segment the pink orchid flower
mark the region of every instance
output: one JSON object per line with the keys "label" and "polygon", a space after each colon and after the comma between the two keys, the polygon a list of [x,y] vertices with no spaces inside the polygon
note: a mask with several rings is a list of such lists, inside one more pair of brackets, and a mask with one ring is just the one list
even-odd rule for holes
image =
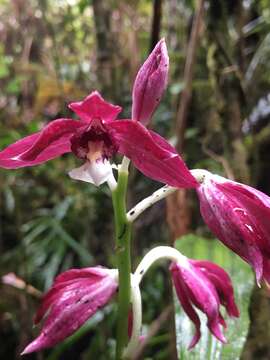
{"label": "pink orchid flower", "polygon": [[215,264],[208,261],[187,260],[187,264],[177,263],[175,262],[171,264],[170,269],[177,296],[184,310],[195,326],[196,330],[195,334],[189,346],[189,350],[197,344],[201,336],[200,329],[200,319],[194,308],[194,306],[203,312],[207,317],[207,325],[209,329],[216,338],[226,344],[226,339],[222,333],[221,326],[226,327],[226,323],[221,314],[219,309],[221,304],[225,307],[229,315],[235,317],[239,317],[239,312],[234,300],[233,288],[228,274],[221,268]]}
{"label": "pink orchid flower", "polygon": [[116,292],[118,287],[117,270],[111,270],[100,267],[91,267],[93,268],[76,269],[72,269],[63,273],[56,278],[52,287],[44,296],[40,307],[37,312],[34,322],[39,323],[45,316],[46,318],[42,330],[39,336],[25,348],[22,354],[26,354],[41,350],[55,345],[74,333],[78,329],[101,308],[107,304]]}
{"label": "pink orchid flower", "polygon": [[202,216],[205,222],[217,237],[228,247],[254,268],[258,285],[263,279],[270,284],[270,198],[263,193],[249,186],[229,180],[218,175],[214,175],[207,171],[194,170],[202,172],[201,181],[198,176],[200,186],[196,189],[200,200],[200,208]]}
{"label": "pink orchid flower", "polygon": [[134,118],[130,120],[115,120],[121,111],[121,107],[113,105],[105,101],[97,91],[93,92],[82,101],[73,103],[68,106],[79,116],[81,120],[66,119],[62,118],[52,121],[40,131],[16,142],[0,152],[0,167],[10,169],[37,165],[60,156],[71,151],[74,155],[85,162],[82,166],[73,170],[69,173],[72,178],[92,183],[98,186],[108,180],[112,175],[112,168],[109,160],[114,154],[119,153],[128,157],[143,174],[153,179],[175,187],[191,188],[199,185],[189,171],[184,162],[173,147],[164,139],[156,133],[147,129],[143,124],[148,122],[160,99],[161,95],[165,88],[168,69],[168,57],[165,42],[161,39],[140,70],[134,85],[133,94],[133,111]]}

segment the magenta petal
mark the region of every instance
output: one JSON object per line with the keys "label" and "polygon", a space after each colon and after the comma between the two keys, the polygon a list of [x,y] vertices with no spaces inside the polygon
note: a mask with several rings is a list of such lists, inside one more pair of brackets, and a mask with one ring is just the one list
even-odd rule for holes
{"label": "magenta petal", "polygon": [[194,347],[200,339],[201,335],[200,328],[200,319],[196,312],[192,306],[185,284],[179,274],[179,269],[177,264],[176,263],[172,263],[170,267],[170,270],[172,274],[172,277],[177,296],[183,308],[187,315],[194,324],[195,326],[195,334],[192,340],[189,345],[188,349],[190,349]]}
{"label": "magenta petal", "polygon": [[[226,224],[230,223],[232,214],[228,211],[231,207],[231,202],[229,202],[227,198],[224,198],[221,192],[217,192],[211,183],[211,187],[205,186],[201,186],[197,188],[197,192],[200,200],[200,206],[201,214],[204,220],[209,227],[220,240],[232,250],[240,256],[247,261],[248,255],[247,249],[245,244],[241,237],[238,230],[235,233],[235,226],[232,228]],[[236,208],[236,204],[234,207]]]}
{"label": "magenta petal", "polygon": [[270,255],[270,204],[268,204],[270,198],[266,195],[250,187],[245,186],[241,184],[243,186],[239,186],[240,184],[232,182],[227,182],[219,184],[216,184],[217,188],[229,198],[234,202],[234,198],[239,203],[239,207],[242,209],[242,213],[245,212],[244,217],[240,219],[245,221],[246,232],[248,230],[252,233],[252,237],[258,235],[256,244],[267,253]]}
{"label": "magenta petal", "polygon": [[29,353],[53,346],[74,333],[79,328],[98,310],[104,306],[116,292],[118,285],[116,281],[115,272],[104,269],[100,272],[99,268],[89,268],[76,271],[76,270],[67,271],[63,276],[58,278],[52,288],[43,299],[41,307],[37,315],[38,320],[48,313],[45,323],[39,336],[33,342],[29,344],[23,352],[23,354]]}
{"label": "magenta petal", "polygon": [[138,121],[139,121],[145,125],[150,121],[152,115],[160,101],[163,93],[167,85],[167,81],[169,68],[169,60],[165,40],[161,39],[157,44],[149,56],[140,69],[137,75],[134,83],[132,96],[133,100],[132,109],[132,119]]}
{"label": "magenta petal", "polygon": [[111,271],[103,267],[99,266],[100,267],[93,267],[78,269],[71,269],[64,272],[59,275],[55,278],[54,284],[62,283],[68,281],[74,280],[75,279],[79,279],[86,278],[88,282],[94,282],[99,280],[103,278],[103,277],[110,276]]}
{"label": "magenta petal", "polygon": [[70,138],[76,130],[85,125],[85,123],[69,119],[59,119],[51,122],[41,131],[26,137],[8,146],[7,148],[0,152],[0,167],[11,169],[35,165],[43,163],[70,151]]}
{"label": "magenta petal", "polygon": [[219,320],[210,321],[207,325],[210,330],[215,337],[223,343],[227,344],[227,341],[224,335],[221,330],[220,323],[224,322],[219,318]]}
{"label": "magenta petal", "polygon": [[263,259],[263,274],[262,276],[264,280],[265,280],[268,285],[270,284],[270,260],[265,257]]}
{"label": "magenta petal", "polygon": [[204,179],[201,184],[197,189],[200,201],[201,214],[205,222],[218,238],[227,246],[252,266],[256,274],[257,281],[259,284],[263,278],[268,282],[270,278],[269,268],[268,264],[270,259],[270,198],[266,195],[248,186],[231,181],[205,171]]}
{"label": "magenta petal", "polygon": [[87,284],[88,286],[95,283],[99,281],[104,277],[110,275],[107,269],[100,267],[91,267],[93,268],[75,269],[71,269],[62,273],[55,278],[52,288],[42,297],[42,301],[35,316],[34,321],[35,324],[39,323],[50,308],[50,307],[59,296],[61,293],[66,292],[68,285],[77,286],[78,281],[87,280]]}
{"label": "magenta petal", "polygon": [[[222,335],[221,325],[225,325],[224,319],[221,316],[219,311],[220,299],[215,287],[211,280],[207,278],[202,270],[193,265],[193,261],[189,260],[186,264],[182,263],[175,263],[171,265],[170,269],[172,273],[174,283],[178,297],[183,307],[187,314],[195,324],[198,332],[198,321],[196,318],[197,315],[191,305],[192,304],[202,311],[207,317],[207,324],[209,329],[220,341],[225,342],[226,340],[223,334]],[[199,337],[196,333],[195,338],[198,342]],[[190,347],[195,345],[192,340]]]}
{"label": "magenta petal", "polygon": [[109,103],[105,101],[102,97],[97,91],[93,91],[91,94],[86,97],[83,101],[70,103],[68,106],[72,110],[83,120],[89,122],[95,119],[100,119],[105,122],[108,122],[116,119],[116,118],[123,108]]}
{"label": "magenta petal", "polygon": [[131,159],[135,167],[136,167],[145,175],[153,179],[175,187],[184,188],[193,188],[198,185],[196,181],[193,177],[180,157],[176,152],[171,150],[171,146],[163,139],[158,135],[152,132],[151,133],[142,125],[139,122],[131,120],[121,120],[110,123],[110,129],[112,129],[112,135],[118,144],[120,153]]}
{"label": "magenta petal", "polygon": [[204,275],[210,280],[215,287],[220,299],[222,305],[224,305],[229,315],[235,317],[239,317],[239,311],[235,303],[234,298],[234,292],[230,277],[226,272],[226,271],[219,266],[209,261],[197,260],[192,260],[192,264],[196,267],[203,271]]}

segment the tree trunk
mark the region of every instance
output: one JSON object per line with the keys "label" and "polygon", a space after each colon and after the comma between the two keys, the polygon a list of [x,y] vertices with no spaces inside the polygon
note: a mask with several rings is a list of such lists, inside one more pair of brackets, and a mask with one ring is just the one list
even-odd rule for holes
{"label": "tree trunk", "polygon": [[[192,26],[191,36],[190,36],[185,67],[184,76],[185,89],[182,93],[180,104],[177,112],[176,123],[177,145],[177,150],[181,153],[183,149],[183,142],[186,125],[186,119],[191,97],[193,76],[193,72],[195,61],[196,50],[198,46],[199,35],[202,21],[204,0],[199,0],[197,9]],[[174,245],[175,240],[188,232],[190,221],[190,212],[188,204],[187,194],[185,190],[181,189],[170,196],[166,199],[167,209],[167,221],[169,228],[171,237],[170,240],[170,245]],[[172,323],[171,340],[170,352],[171,350],[171,359],[178,359],[176,344],[175,321],[174,312],[171,317]],[[172,284],[169,291],[172,296]],[[175,346],[172,346],[172,342],[174,342]]]}
{"label": "tree trunk", "polygon": [[149,53],[152,51],[156,44],[159,40],[160,36],[161,23],[162,15],[162,0],[154,0],[153,5],[153,15],[152,24],[151,37],[151,41],[150,46]]}
{"label": "tree trunk", "polygon": [[112,45],[113,43],[111,27],[111,17],[112,13],[111,9],[110,2],[105,0],[92,0],[96,33],[97,60],[97,75],[99,82],[99,86],[100,90],[105,97],[111,97],[113,93],[113,61],[114,63],[113,54],[113,49]]}

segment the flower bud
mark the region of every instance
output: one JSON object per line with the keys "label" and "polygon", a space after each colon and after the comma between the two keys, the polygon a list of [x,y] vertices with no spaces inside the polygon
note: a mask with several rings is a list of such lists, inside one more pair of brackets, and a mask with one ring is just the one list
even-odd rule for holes
{"label": "flower bud", "polygon": [[149,123],[152,115],[160,101],[163,93],[167,85],[168,72],[169,68],[169,60],[165,40],[161,39],[157,44],[147,59],[141,67],[136,77],[133,89],[132,100],[133,98],[132,111],[132,119],[139,121],[145,125]]}

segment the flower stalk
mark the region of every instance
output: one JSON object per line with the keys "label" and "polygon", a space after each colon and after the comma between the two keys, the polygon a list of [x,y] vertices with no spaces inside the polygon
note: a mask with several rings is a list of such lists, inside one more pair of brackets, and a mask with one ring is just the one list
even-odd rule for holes
{"label": "flower stalk", "polygon": [[131,278],[131,291],[132,313],[132,332],[131,337],[127,346],[124,351],[124,358],[131,358],[134,353],[134,352],[137,348],[140,341],[141,330],[142,322],[142,306],[141,293],[138,281],[138,280],[132,273]]}
{"label": "flower stalk", "polygon": [[183,266],[187,266],[188,262],[187,258],[174,248],[167,246],[158,246],[149,251],[144,257],[139,264],[134,274],[134,276],[137,280],[139,285],[143,277],[150,267],[157,261],[161,259],[166,259],[175,262],[179,263]]}
{"label": "flower stalk", "polygon": [[131,269],[130,248],[131,228],[131,224],[128,222],[126,214],[126,197],[128,178],[128,162],[126,158],[124,158],[122,164],[119,169],[117,186],[112,193],[113,206],[114,210],[115,228],[115,239],[117,262],[119,277],[118,311],[117,324],[116,349],[116,360],[122,359],[123,352],[128,340],[128,316],[131,298],[130,293],[131,282],[130,277]]}
{"label": "flower stalk", "polygon": [[142,214],[145,210],[153,205],[157,202],[165,198],[176,191],[178,189],[177,188],[166,185],[157,190],[152,194],[141,201],[130,210],[127,214],[127,218],[129,222],[134,222],[140,214]]}

